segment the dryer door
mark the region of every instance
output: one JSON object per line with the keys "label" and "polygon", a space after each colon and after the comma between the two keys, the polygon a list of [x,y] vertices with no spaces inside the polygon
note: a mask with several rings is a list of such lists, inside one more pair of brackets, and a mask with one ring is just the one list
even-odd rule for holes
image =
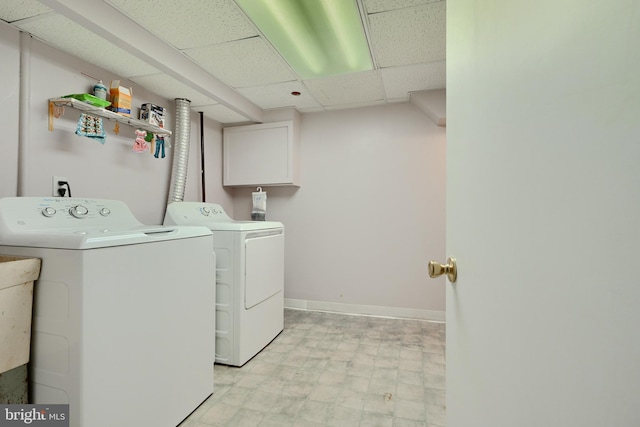
{"label": "dryer door", "polygon": [[280,292],[283,292],[284,282],[284,230],[278,229],[265,232],[247,233],[245,241],[245,309],[249,309]]}

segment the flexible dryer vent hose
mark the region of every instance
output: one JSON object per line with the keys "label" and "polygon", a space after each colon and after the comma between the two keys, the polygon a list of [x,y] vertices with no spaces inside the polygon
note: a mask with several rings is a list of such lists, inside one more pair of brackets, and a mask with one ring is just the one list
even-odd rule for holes
{"label": "flexible dryer vent hose", "polygon": [[168,203],[183,201],[186,183],[189,156],[190,130],[191,123],[190,116],[190,102],[188,99],[179,98],[175,99],[176,115],[175,137],[173,147],[173,164],[171,182],[169,194]]}

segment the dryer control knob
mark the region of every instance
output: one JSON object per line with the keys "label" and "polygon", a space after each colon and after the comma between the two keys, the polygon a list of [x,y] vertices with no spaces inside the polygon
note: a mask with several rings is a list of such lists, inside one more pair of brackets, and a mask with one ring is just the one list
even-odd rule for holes
{"label": "dryer control knob", "polygon": [[87,215],[88,214],[88,210],[85,206],[81,205],[77,205],[69,209],[69,213],[74,217],[77,218],[81,218]]}
{"label": "dryer control knob", "polygon": [[103,216],[107,216],[111,214],[111,213],[110,209],[106,208],[102,208],[99,210],[99,214]]}
{"label": "dryer control knob", "polygon": [[203,215],[208,216],[211,212],[211,210],[207,207],[202,207],[200,210]]}
{"label": "dryer control knob", "polygon": [[42,210],[42,214],[46,217],[52,217],[55,215],[56,211],[57,210],[51,207],[47,207],[43,209]]}

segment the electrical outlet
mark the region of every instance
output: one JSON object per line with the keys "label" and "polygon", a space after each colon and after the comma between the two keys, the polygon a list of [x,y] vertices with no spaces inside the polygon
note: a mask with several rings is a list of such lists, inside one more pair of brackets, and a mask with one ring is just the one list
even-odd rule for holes
{"label": "electrical outlet", "polygon": [[[67,186],[62,186],[58,185],[59,181],[63,181],[68,182],[68,180],[66,177],[58,176],[53,176],[52,179],[52,195],[55,197],[60,197],[60,194],[58,193],[58,189],[62,188],[66,190],[67,190]],[[69,194],[65,194],[66,197]]]}

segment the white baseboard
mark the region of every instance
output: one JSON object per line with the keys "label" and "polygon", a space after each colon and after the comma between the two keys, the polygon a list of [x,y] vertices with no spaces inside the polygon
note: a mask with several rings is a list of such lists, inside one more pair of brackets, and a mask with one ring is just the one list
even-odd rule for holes
{"label": "white baseboard", "polygon": [[324,311],[348,314],[363,315],[382,317],[401,318],[423,320],[438,322],[445,322],[445,311],[424,310],[404,308],[362,305],[328,302],[293,299],[285,298],[284,303],[285,308]]}

